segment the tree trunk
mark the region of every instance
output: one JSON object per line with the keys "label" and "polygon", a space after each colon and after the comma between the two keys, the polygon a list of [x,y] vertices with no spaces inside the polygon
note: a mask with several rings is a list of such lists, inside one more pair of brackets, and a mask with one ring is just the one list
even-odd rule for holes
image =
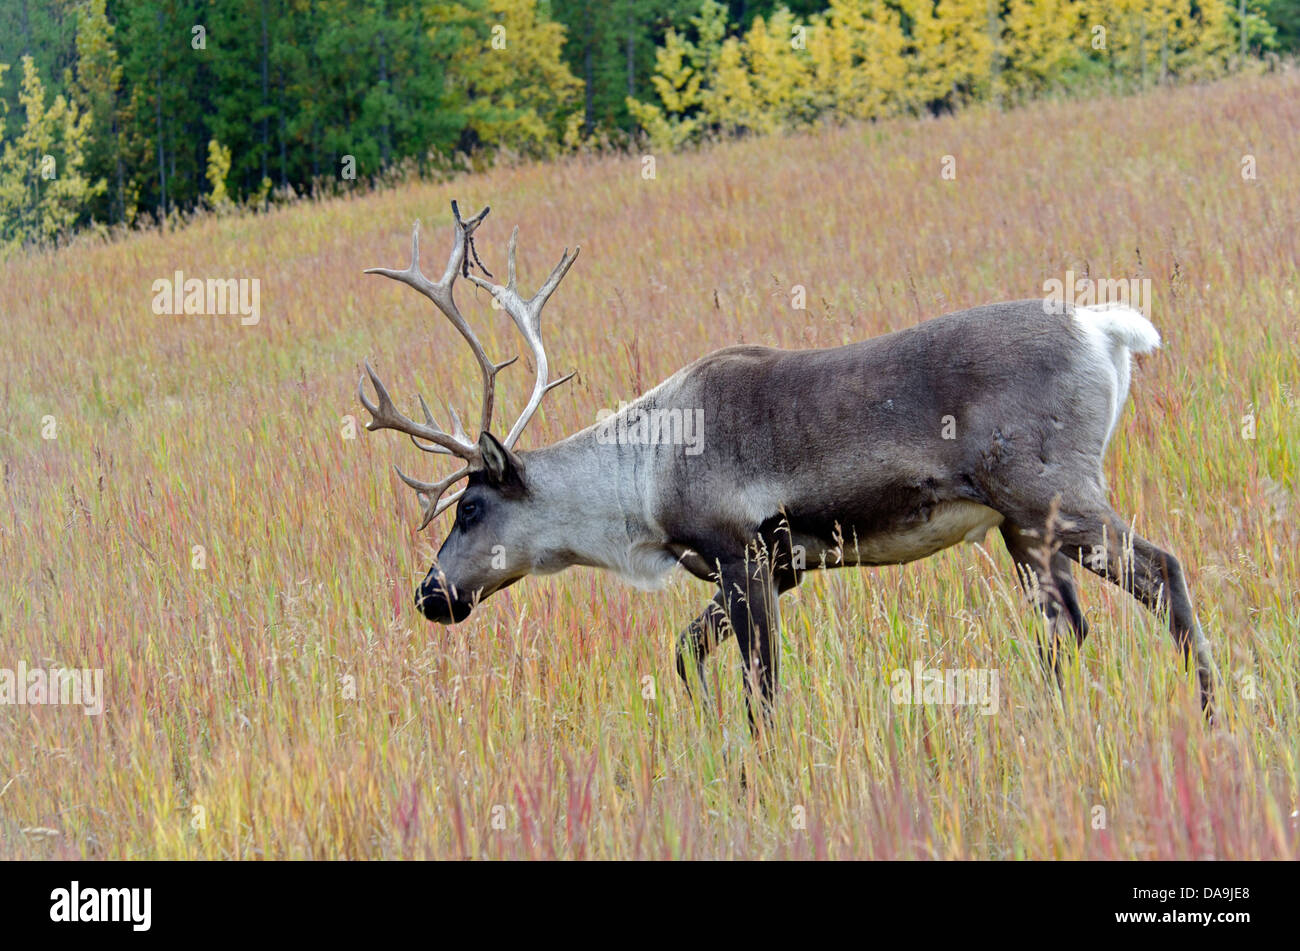
{"label": "tree trunk", "polygon": [[[262,101],[261,135],[262,141],[261,159],[262,183],[268,180],[269,152],[269,117],[268,113],[269,97],[269,47],[266,0],[262,0],[261,7],[262,47],[261,69]],[[264,200],[264,208],[269,207],[269,192]],[[259,181],[258,188],[263,186]]]}
{"label": "tree trunk", "polygon": [[160,185],[160,200],[161,222],[164,231],[166,227],[167,199],[165,155],[163,132],[162,101],[162,77],[160,69],[158,73],[158,84],[156,102],[156,116],[157,150]]}
{"label": "tree trunk", "polygon": [[629,0],[627,4],[627,27],[626,50],[627,84],[627,96],[635,99],[635,20],[633,3]]}
{"label": "tree trunk", "polygon": [[585,26],[584,65],[584,87],[585,101],[584,124],[584,135],[592,134],[594,119],[593,61],[594,51],[592,34],[594,29],[591,16],[591,6],[589,2],[583,5]]}
{"label": "tree trunk", "polygon": [[1247,30],[1246,26],[1247,18],[1247,7],[1246,0],[1240,0],[1239,5],[1240,35],[1240,55],[1242,62],[1241,66],[1244,68],[1244,63],[1247,51]]}

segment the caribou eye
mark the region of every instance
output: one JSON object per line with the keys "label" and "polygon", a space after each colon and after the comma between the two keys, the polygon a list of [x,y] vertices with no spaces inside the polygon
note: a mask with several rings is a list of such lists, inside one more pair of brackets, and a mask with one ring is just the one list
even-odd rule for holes
{"label": "caribou eye", "polygon": [[481,507],[477,501],[467,500],[460,505],[458,513],[460,520],[467,525],[479,515]]}

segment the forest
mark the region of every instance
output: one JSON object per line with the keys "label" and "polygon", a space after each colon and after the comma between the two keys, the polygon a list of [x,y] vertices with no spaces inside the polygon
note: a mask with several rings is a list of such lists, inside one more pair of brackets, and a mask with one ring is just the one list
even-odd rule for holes
{"label": "forest", "polygon": [[1290,0],[793,0],[789,3],[703,0],[126,0],[5,0],[0,5],[0,251],[53,243],[74,230],[163,225],[193,212],[268,205],[310,195],[477,168],[504,158],[546,158],[580,149],[677,148],[702,140],[798,129],[847,120],[944,113],[981,101],[1011,105],[1028,98],[1201,80],[1235,71],[1268,68],[1295,50],[1300,34],[1300,2]]}

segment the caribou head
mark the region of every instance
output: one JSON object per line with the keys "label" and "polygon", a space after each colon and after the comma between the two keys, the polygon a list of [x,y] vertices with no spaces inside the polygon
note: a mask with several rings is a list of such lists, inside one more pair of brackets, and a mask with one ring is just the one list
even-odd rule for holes
{"label": "caribou head", "polygon": [[[365,426],[370,430],[391,429],[408,435],[414,445],[428,453],[458,457],[464,465],[437,482],[424,482],[396,469],[398,476],[419,495],[423,509],[422,529],[448,508],[456,506],[455,523],[416,593],[415,604],[426,617],[441,624],[464,621],[477,602],[533,572],[544,571],[555,556],[542,520],[530,516],[537,508],[527,465],[513,447],[548,392],[571,378],[573,373],[552,381],[540,326],[542,309],[576,259],[580,248],[565,253],[540,289],[529,299],[522,298],[517,289],[516,256],[517,227],[509,241],[506,285],[500,286],[470,273],[472,265],[492,277],[478,259],[472,235],[489,213],[489,207],[464,220],[453,200],[454,242],[442,279],[434,283],[421,272],[418,221],[413,231],[410,263],[405,269],[371,268],[366,270],[405,283],[430,299],[468,343],[482,376],[482,412],[477,439],[469,437],[456,411],[448,403],[451,431],[440,427],[422,396],[418,398],[424,421],[419,422],[398,411],[385,387],[368,362],[364,367],[378,399],[372,402],[366,394],[364,376],[358,385],[358,396],[373,418]],[[502,440],[492,434],[496,375],[518,358],[497,363],[491,359],[456,305],[452,288],[458,275],[489,291],[518,328],[533,356],[536,378],[528,403]],[[445,497],[446,490],[465,479],[462,490]]]}

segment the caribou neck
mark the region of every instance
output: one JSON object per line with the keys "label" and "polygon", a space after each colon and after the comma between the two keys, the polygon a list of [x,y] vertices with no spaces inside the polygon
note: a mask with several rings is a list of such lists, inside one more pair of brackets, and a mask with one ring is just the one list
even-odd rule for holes
{"label": "caribou neck", "polygon": [[653,517],[656,462],[652,448],[603,443],[597,440],[595,426],[549,446],[522,454],[528,486],[548,515],[539,547],[547,553],[538,569],[548,573],[574,564],[608,569],[641,587],[656,587],[676,562],[668,547],[669,539]]}

